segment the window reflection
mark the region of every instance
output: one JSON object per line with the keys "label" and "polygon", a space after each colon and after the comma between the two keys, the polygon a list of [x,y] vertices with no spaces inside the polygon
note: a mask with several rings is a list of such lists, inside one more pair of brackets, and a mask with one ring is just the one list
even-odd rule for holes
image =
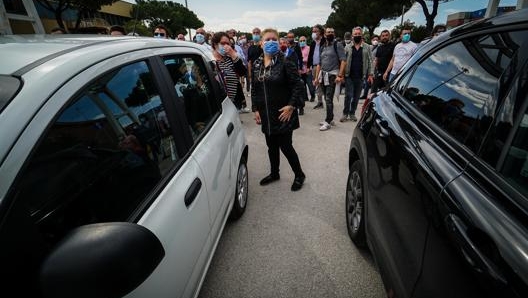
{"label": "window reflection", "polygon": [[164,57],[164,63],[171,76],[177,96],[182,99],[185,105],[185,112],[190,131],[193,138],[196,141],[219,110],[218,104],[212,91],[212,87],[207,76],[207,72],[205,66],[201,57],[193,55],[180,55]]}
{"label": "window reflection", "polygon": [[147,197],[178,160],[172,135],[164,126],[164,118],[159,116],[164,111],[154,79],[147,64],[142,61],[124,67],[100,77],[90,84],[62,110],[45,134],[30,160],[27,168],[21,177],[19,199],[24,202],[33,221],[38,224],[47,241],[52,244],[70,229],[84,224],[108,221],[125,221]]}
{"label": "window reflection", "polygon": [[[518,48],[526,32],[504,33],[484,36],[479,38],[467,39],[452,44],[437,51],[415,68],[406,87],[398,90],[404,90],[403,95],[420,108],[432,120],[472,150],[477,151],[485,134],[495,115],[499,96],[495,91],[499,85],[499,79],[504,72]],[[402,82],[406,82],[407,78],[403,78]]]}

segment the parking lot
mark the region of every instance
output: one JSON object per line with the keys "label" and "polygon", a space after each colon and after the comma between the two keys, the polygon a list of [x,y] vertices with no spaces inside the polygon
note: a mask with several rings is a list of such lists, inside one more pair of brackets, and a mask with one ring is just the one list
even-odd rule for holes
{"label": "parking lot", "polygon": [[343,102],[342,95],[335,103],[335,116],[337,125],[328,131],[320,132],[318,123],[324,118],[325,109],[314,110],[312,101],[306,104],[305,115],[301,116],[301,128],[294,132],[294,145],[299,155],[303,169],[307,176],[304,187],[299,192],[291,192],[290,187],[294,176],[285,158],[281,154],[281,180],[264,187],[259,185],[259,180],[268,174],[269,164],[264,136],[253,120],[253,114],[240,114],[246,128],[249,149],[249,198],[246,212],[240,220],[226,226],[200,294],[200,298],[213,297],[385,297],[380,277],[369,254],[359,250],[353,245],[348,236],[345,219],[345,189],[348,171],[347,166],[347,153],[355,122],[339,123]]}

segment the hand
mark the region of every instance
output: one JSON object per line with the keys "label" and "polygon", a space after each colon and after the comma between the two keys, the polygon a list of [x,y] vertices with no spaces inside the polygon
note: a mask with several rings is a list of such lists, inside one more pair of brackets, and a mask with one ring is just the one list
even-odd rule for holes
{"label": "hand", "polygon": [[294,107],[290,105],[288,105],[278,110],[282,113],[279,115],[279,119],[281,122],[285,122],[289,121],[294,110]]}
{"label": "hand", "polygon": [[383,80],[386,81],[387,81],[387,75],[389,75],[385,72],[383,75]]}
{"label": "hand", "polygon": [[319,81],[318,79],[314,79],[313,81],[313,85],[316,86],[318,86],[320,82]]}
{"label": "hand", "polygon": [[335,83],[340,83],[344,81],[344,78],[340,76],[336,76],[335,81]]}
{"label": "hand", "polygon": [[372,85],[374,80],[373,75],[368,75],[367,81]]}
{"label": "hand", "polygon": [[258,111],[255,111],[255,118],[254,118],[256,122],[257,125],[260,125],[261,123],[261,119],[260,115]]}
{"label": "hand", "polygon": [[229,56],[232,60],[236,59],[237,55],[237,53],[232,47],[228,45],[224,45],[225,52],[227,56]]}

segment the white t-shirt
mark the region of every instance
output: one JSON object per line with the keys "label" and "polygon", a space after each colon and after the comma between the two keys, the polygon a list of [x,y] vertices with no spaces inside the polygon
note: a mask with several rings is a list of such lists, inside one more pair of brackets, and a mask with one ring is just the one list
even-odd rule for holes
{"label": "white t-shirt", "polygon": [[416,50],[417,46],[414,42],[410,41],[406,43],[401,42],[399,43],[395,46],[393,56],[394,54],[394,59],[393,66],[391,72],[392,75],[395,75],[400,69],[409,59]]}

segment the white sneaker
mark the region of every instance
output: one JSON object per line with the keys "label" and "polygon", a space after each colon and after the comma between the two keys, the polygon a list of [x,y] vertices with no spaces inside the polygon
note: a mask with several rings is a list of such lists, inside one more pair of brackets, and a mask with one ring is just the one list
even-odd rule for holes
{"label": "white sneaker", "polygon": [[[321,121],[323,122],[319,122],[319,126],[320,124],[321,126],[325,124],[329,124],[325,121]],[[331,126],[336,126],[335,122],[333,119],[330,123]]]}
{"label": "white sneaker", "polygon": [[326,122],[321,122],[323,123],[320,128],[319,130],[321,131],[325,131],[330,129],[331,127],[331,125]]}

